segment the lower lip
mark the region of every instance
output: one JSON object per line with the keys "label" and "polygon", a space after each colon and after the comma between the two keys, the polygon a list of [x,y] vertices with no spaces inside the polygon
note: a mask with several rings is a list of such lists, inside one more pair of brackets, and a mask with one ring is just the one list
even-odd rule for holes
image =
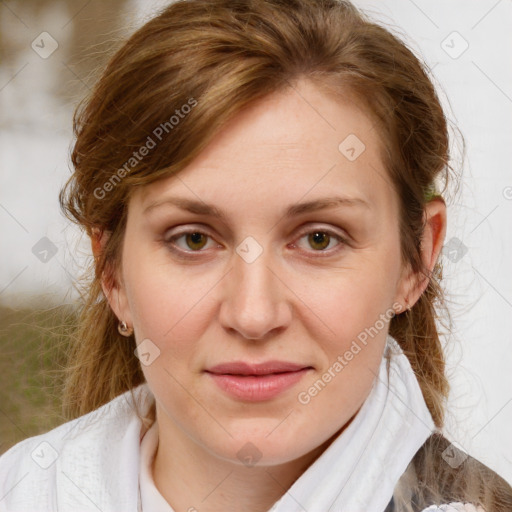
{"label": "lower lip", "polygon": [[290,388],[301,380],[304,375],[308,372],[309,368],[304,369],[292,372],[288,372],[255,376],[246,376],[227,374],[218,374],[207,372],[221,389],[230,395],[241,400],[252,401],[261,401],[268,400],[276,396]]}

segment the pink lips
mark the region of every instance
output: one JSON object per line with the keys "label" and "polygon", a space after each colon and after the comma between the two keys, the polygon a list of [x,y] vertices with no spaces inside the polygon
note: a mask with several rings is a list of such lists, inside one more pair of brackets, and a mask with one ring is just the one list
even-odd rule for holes
{"label": "pink lips", "polygon": [[206,372],[222,390],[236,398],[249,401],[262,401],[270,399],[285,391],[298,382],[312,367],[289,362],[277,361],[269,361],[258,364],[250,364],[242,362],[223,363],[210,368]]}

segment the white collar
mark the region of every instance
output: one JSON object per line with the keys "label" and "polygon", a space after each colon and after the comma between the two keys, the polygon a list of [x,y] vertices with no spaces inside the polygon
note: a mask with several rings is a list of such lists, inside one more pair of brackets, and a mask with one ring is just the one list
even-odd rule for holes
{"label": "white collar", "polygon": [[138,508],[139,512],[143,511],[160,512],[174,512],[172,508],[167,502],[158,490],[155,485],[152,474],[152,464],[158,443],[158,426],[156,421],[145,434],[141,442],[140,457],[139,480],[139,501]]}

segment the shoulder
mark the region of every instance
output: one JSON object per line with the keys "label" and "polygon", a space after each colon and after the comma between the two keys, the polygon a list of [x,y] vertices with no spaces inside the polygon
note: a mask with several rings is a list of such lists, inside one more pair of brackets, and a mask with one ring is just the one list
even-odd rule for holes
{"label": "shoulder", "polygon": [[[0,510],[16,511],[21,510],[60,510],[61,501],[70,510],[75,510],[66,497],[66,489],[74,488],[74,494],[77,494],[77,484],[84,494],[97,492],[108,468],[114,469],[114,474],[119,474],[120,457],[133,458],[138,450],[141,423],[135,412],[131,391],[127,391],[96,410],[59,426],[46,433],[26,439],[12,447],[0,457]],[[133,390],[135,399],[148,398],[146,385],[142,385]]]}
{"label": "shoulder", "polygon": [[393,497],[395,504],[394,510],[413,512],[419,511],[432,512],[503,512],[512,510],[512,487],[496,473],[484,464],[457,448],[439,432],[434,432],[419,449],[397,484]]}

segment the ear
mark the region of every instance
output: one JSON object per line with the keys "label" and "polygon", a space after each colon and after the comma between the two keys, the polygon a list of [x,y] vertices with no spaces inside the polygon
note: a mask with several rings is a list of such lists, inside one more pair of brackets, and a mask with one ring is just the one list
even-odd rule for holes
{"label": "ear", "polygon": [[[125,321],[129,327],[133,326],[131,314],[128,305],[125,289],[118,271],[109,267],[107,263],[101,278],[101,284],[103,292],[111,308],[119,321]],[[90,236],[91,238],[91,245],[93,254],[96,262],[104,250],[106,244],[112,233],[99,228],[92,228]]]}
{"label": "ear", "polygon": [[406,275],[402,277],[401,284],[397,301],[405,305],[404,309],[414,305],[428,286],[433,270],[441,252],[446,233],[447,219],[446,204],[442,197],[438,196],[425,204],[423,217],[424,223],[424,229],[421,240],[420,248],[422,261],[424,270],[418,273],[413,272],[409,267]]}

